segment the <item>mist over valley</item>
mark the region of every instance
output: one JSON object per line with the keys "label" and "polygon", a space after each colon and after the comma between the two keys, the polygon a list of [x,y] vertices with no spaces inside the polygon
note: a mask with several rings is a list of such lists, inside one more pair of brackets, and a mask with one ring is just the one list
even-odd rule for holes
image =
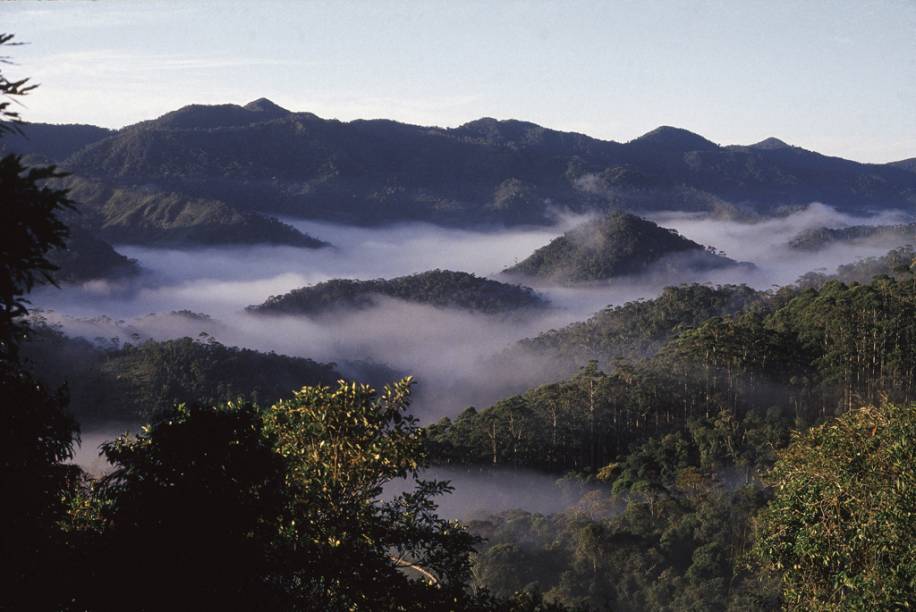
{"label": "mist over valley", "polygon": [[916,167],[911,79],[916,15],[905,2],[761,7],[612,2],[495,4],[343,3],[36,3],[26,0],[3,7],[16,34],[0,33],[0,491],[0,555],[10,566],[0,584],[0,610],[204,610],[454,612],[889,610],[916,607],[916,257]]}

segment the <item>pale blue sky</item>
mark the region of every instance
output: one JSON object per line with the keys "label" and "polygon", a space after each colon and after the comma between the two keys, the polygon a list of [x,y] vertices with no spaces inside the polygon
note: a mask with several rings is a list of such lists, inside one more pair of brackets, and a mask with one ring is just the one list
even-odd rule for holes
{"label": "pale blue sky", "polygon": [[7,50],[20,65],[3,69],[11,76],[31,76],[41,84],[22,113],[30,121],[94,123],[114,128],[158,115],[188,103],[246,102],[263,95],[288,108],[344,120],[382,117],[427,125],[454,126],[482,116],[525,119],[556,129],[579,131],[596,137],[626,141],[662,124],[684,127],[722,144],[750,143],[772,135],[799,146],[863,161],[882,162],[916,156],[916,0],[758,0],[557,2],[236,2],[102,1],[0,3],[0,31],[12,32],[30,45]]}

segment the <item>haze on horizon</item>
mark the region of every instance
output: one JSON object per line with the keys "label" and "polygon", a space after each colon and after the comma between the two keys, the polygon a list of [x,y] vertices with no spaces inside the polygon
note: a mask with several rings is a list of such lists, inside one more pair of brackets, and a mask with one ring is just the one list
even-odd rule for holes
{"label": "haze on horizon", "polygon": [[15,2],[0,6],[4,29],[30,44],[16,48],[12,77],[29,76],[42,85],[26,102],[25,114],[31,122],[86,123],[118,128],[193,103],[243,103],[264,96],[287,108],[339,119],[382,118],[427,125],[456,126],[482,116],[528,120],[549,127],[625,142],[662,124],[683,127],[721,144],[748,144],[771,136],[825,154],[878,163],[916,156],[916,3],[900,0],[881,2],[723,2],[524,2],[452,4],[384,1],[372,3],[215,2],[181,3],[165,0],[137,3],[113,1],[93,2]]}

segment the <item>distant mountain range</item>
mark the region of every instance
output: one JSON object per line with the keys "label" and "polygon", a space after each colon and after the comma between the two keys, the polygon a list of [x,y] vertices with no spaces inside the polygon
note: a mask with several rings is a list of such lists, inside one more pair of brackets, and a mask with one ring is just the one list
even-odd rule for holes
{"label": "distant mountain range", "polygon": [[666,276],[673,280],[688,272],[723,268],[739,264],[735,261],[680,235],[674,230],[661,227],[652,222],[629,213],[615,212],[583,223],[550,242],[519,263],[505,270],[505,274],[522,276],[563,283],[570,283],[608,280],[620,277],[653,273]]}
{"label": "distant mountain range", "polygon": [[494,281],[468,273],[443,270],[434,270],[426,272],[392,279],[360,280],[336,279],[297,289],[280,296],[272,296],[262,304],[248,307],[248,311],[256,314],[313,316],[350,310],[366,309],[378,305],[380,298],[389,298],[438,307],[459,309],[490,314],[515,312],[520,310],[545,307],[547,302],[530,288]]}
{"label": "distant mountain range", "polygon": [[620,209],[642,212],[671,209],[733,213],[773,214],[817,200],[854,214],[892,208],[912,211],[916,206],[916,176],[911,159],[892,164],[863,164],[793,147],[773,137],[750,146],[721,146],[686,130],[663,126],[627,143],[600,140],[580,134],[556,131],[523,121],[482,118],[453,129],[409,125],[385,120],[342,121],[323,119],[310,113],[293,113],[263,98],[247,105],[188,106],[154,119],[113,131],[87,126],[26,124],[27,138],[4,138],[0,143],[6,150],[35,154],[58,163],[79,176],[132,192],[176,194],[186,198],[221,202],[240,214],[267,213],[362,224],[420,220],[450,225],[546,223],[554,210],[593,211]]}

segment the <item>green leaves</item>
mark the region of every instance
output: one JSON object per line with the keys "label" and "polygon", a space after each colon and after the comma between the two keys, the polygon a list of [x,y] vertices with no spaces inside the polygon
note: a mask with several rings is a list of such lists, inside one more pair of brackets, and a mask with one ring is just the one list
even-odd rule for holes
{"label": "green leaves", "polygon": [[913,586],[916,581],[916,538],[912,529],[916,515],[916,476],[912,470],[916,460],[916,404],[898,405],[886,404],[856,409],[830,422],[795,436],[791,445],[781,453],[769,477],[775,489],[774,499],[759,518],[756,552],[768,568],[781,576],[786,601],[806,609],[884,609],[915,604]]}

